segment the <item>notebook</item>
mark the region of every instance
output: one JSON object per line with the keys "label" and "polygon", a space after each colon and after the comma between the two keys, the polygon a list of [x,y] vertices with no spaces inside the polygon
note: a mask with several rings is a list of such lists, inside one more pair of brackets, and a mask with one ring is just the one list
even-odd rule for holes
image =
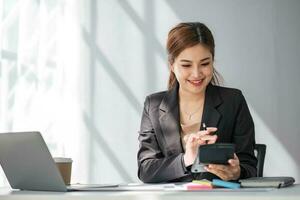
{"label": "notebook", "polygon": [[12,132],[8,133],[0,133],[0,163],[11,187],[14,189],[41,191],[57,191],[61,192],[74,191],[95,191],[97,188],[102,189],[108,187],[118,187],[118,184],[103,184],[83,185],[85,186],[77,185],[74,187],[70,186],[66,186],[60,173],[52,157],[42,136],[39,132]]}
{"label": "notebook", "polygon": [[292,177],[251,177],[253,178],[244,179],[240,180],[241,186],[244,187],[273,187],[277,188],[286,187],[292,185],[295,181],[296,180]]}

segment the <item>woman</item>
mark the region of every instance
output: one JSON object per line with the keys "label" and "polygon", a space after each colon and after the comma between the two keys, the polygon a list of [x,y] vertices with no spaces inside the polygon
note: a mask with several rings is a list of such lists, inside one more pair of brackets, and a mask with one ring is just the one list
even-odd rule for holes
{"label": "woman", "polygon": [[[170,72],[168,91],[152,94],[146,98],[144,108],[139,135],[140,147],[138,153],[138,177],[144,182],[149,183],[166,182],[189,181],[196,179],[207,179],[220,178],[224,180],[236,180],[256,176],[256,167],[257,161],[254,155],[255,138],[254,133],[254,124],[246,102],[240,90],[218,86],[218,75],[213,65],[215,48],[214,40],[211,32],[203,23],[180,23],[169,32],[167,44],[168,57]],[[228,165],[210,164],[204,169],[208,172],[196,174],[191,173],[190,168],[197,156],[199,145],[222,143],[234,143],[236,152],[233,159],[228,160]],[[203,130],[204,124],[208,129]]]}

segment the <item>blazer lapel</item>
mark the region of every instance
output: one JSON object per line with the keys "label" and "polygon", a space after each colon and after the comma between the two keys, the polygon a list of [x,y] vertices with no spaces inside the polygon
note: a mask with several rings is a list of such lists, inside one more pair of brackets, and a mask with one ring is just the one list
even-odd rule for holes
{"label": "blazer lapel", "polygon": [[167,92],[166,96],[165,96],[160,105],[159,110],[159,120],[162,131],[163,136],[165,140],[167,150],[175,153],[179,153],[183,152],[180,135],[179,118],[178,90],[178,86],[173,89]]}
{"label": "blazer lapel", "polygon": [[203,123],[205,123],[206,127],[218,127],[219,122],[222,116],[221,115],[216,108],[217,108],[218,104],[219,106],[222,102],[222,100],[217,90],[213,85],[209,84],[206,89],[205,100],[204,106],[202,119],[200,131],[201,130],[203,129]]}

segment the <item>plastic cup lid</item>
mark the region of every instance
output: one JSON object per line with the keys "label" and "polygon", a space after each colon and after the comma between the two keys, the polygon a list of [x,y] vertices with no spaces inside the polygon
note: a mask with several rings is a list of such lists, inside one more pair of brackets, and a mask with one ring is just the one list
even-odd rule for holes
{"label": "plastic cup lid", "polygon": [[74,161],[70,158],[60,157],[55,157],[53,158],[56,163],[68,163]]}

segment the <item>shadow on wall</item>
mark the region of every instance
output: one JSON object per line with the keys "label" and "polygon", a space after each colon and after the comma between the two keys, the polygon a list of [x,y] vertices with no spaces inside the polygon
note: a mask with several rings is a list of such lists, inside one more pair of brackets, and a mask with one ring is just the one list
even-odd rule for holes
{"label": "shadow on wall", "polygon": [[[95,0],[91,6],[91,18],[90,33],[83,26],[81,27],[83,40],[87,45],[90,51],[91,58],[90,71],[89,78],[90,76],[90,93],[91,97],[90,108],[90,118],[85,113],[84,120],[91,134],[91,138],[97,142],[97,147],[101,148],[103,151],[111,161],[114,166],[120,166],[117,170],[123,179],[128,182],[133,182],[133,180],[121,164],[122,163],[113,152],[110,148],[108,144],[105,143],[102,136],[98,130],[96,130],[96,126],[92,123],[95,115],[93,107],[95,107],[92,95],[95,94],[95,89],[96,81],[95,72],[96,64],[100,63],[103,68],[107,73],[122,93],[133,109],[140,115],[143,107],[142,105],[136,96],[122,76],[116,69],[117,69],[96,43],[98,35],[97,30],[97,12],[98,4]],[[141,19],[131,5],[126,1],[119,1],[117,2],[140,31],[144,38],[145,54],[145,69],[147,76],[145,82],[148,90],[155,88],[157,83],[153,81],[153,77],[156,77],[155,62],[155,56],[156,54],[163,59],[165,59],[165,51],[159,41],[155,36],[154,31],[154,10],[152,1],[147,1],[144,6],[145,16],[146,17],[144,21]],[[93,151],[96,148],[90,140],[90,160],[92,159]],[[92,166],[90,166],[90,171],[92,171]]]}
{"label": "shadow on wall", "polygon": [[[82,32],[84,40],[91,50],[93,50],[93,56],[91,59],[95,61],[94,64],[99,61],[101,64],[112,79],[119,88],[119,91],[121,91],[131,105],[138,114],[142,110],[142,106],[135,96],[134,93],[128,86],[121,76],[115,69],[111,63],[101,51],[97,45],[95,45],[95,41],[87,32],[83,27]],[[127,172],[124,166],[111,149],[109,144],[107,144],[101,134],[96,128],[93,123],[93,118],[88,117],[84,112],[84,121],[89,131],[88,131],[91,135],[92,140],[96,142],[98,147],[103,151],[106,156],[111,162],[113,166],[119,166],[114,169],[119,173],[119,174],[122,179],[128,182],[135,182]],[[90,159],[91,161],[94,154],[94,151],[95,148],[92,141],[90,141]],[[93,167],[90,163],[90,167],[89,171],[91,172],[93,171],[92,167]],[[91,173],[89,179],[92,180],[92,175]],[[92,86],[95,83],[91,82]],[[92,73],[91,76],[95,76]],[[90,109],[93,110],[93,108]]]}
{"label": "shadow on wall", "polygon": [[[106,143],[104,138],[100,135],[102,134],[100,133],[92,122],[92,118],[91,120],[86,113],[82,113],[83,117],[83,120],[85,124],[88,129],[88,133],[92,134],[91,135],[91,138],[93,138],[93,141],[97,143],[98,147],[100,147],[108,159],[109,159],[113,166],[115,166],[115,169],[119,174],[122,179],[127,181],[130,182],[134,182],[134,181],[128,173],[125,168],[121,161],[120,161],[114,153],[109,144]],[[90,170],[88,171],[92,172],[92,166],[90,166]],[[92,157],[97,157],[96,155],[94,156],[92,154]],[[91,181],[91,176],[90,179]]]}
{"label": "shadow on wall", "polygon": [[145,58],[145,69],[147,73],[146,85],[148,91],[152,91],[157,86],[157,82],[152,80],[154,76],[155,78],[157,73],[155,65],[155,53],[163,60],[167,59],[166,58],[166,53],[165,49],[158,40],[155,36],[155,20],[154,22],[155,16],[154,1],[144,1],[144,7],[145,19],[144,21],[139,17],[137,13],[131,5],[126,0],[117,1],[120,5],[131,20],[141,32],[144,38],[144,42],[145,52],[144,50]]}
{"label": "shadow on wall", "polygon": [[89,47],[94,50],[94,59],[98,62],[100,62],[106,71],[114,81],[126,98],[130,103],[137,113],[140,113],[142,109],[142,105],[135,96],[133,91],[128,87],[126,81],[124,81],[120,74],[115,69],[111,63],[101,51],[99,47],[95,45],[95,41],[92,39],[84,28],[82,28],[83,36],[84,40]]}

